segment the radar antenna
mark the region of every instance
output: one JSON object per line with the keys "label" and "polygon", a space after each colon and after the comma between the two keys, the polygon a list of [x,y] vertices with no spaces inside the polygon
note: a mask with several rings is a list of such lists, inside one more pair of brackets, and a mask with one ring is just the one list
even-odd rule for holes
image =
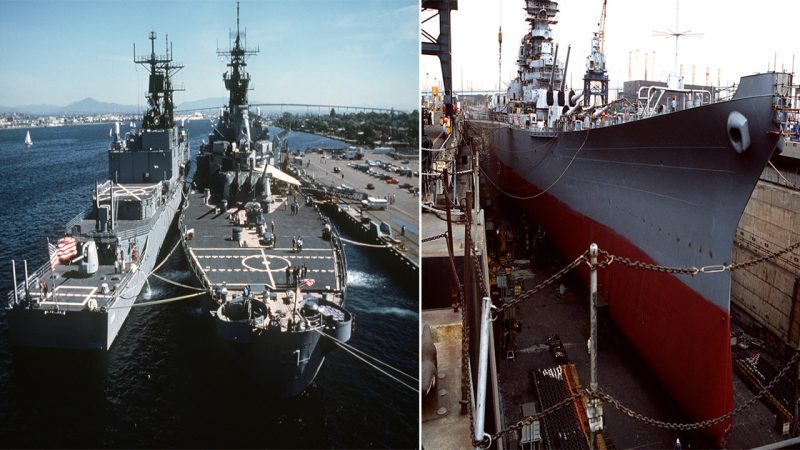
{"label": "radar antenna", "polygon": [[184,90],[180,88],[174,88],[172,82],[172,76],[184,67],[180,64],[173,63],[171,45],[165,38],[165,55],[159,55],[155,54],[155,41],[157,37],[155,32],[151,31],[148,37],[151,42],[151,51],[149,56],[137,56],[134,43],[134,62],[143,65],[149,72],[149,78],[147,98],[149,107],[143,118],[142,127],[148,129],[168,129],[174,127],[174,111],[173,92]]}
{"label": "radar antenna", "polygon": [[690,30],[680,31],[679,24],[679,0],[676,0],[676,21],[675,30],[658,31],[654,31],[653,35],[667,38],[674,37],[675,39],[674,65],[673,72],[673,76],[678,76],[678,59],[679,39],[687,37],[698,37],[703,35],[703,33],[694,33]]}

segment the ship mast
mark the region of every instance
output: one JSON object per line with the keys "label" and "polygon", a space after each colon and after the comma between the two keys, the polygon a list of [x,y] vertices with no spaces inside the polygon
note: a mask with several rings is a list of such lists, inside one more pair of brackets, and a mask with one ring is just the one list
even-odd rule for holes
{"label": "ship mast", "polygon": [[676,87],[682,88],[683,86],[682,74],[679,74],[678,67],[678,53],[679,39],[687,37],[697,37],[702,36],[702,33],[692,33],[691,30],[679,31],[679,0],[676,0],[676,21],[675,30],[659,31],[654,31],[653,36],[662,36],[667,38],[674,37],[675,39],[674,64],[673,70],[671,78],[668,82],[672,82],[672,79],[680,80]]}
{"label": "ship mast", "polygon": [[248,105],[247,92],[249,90],[250,76],[246,69],[246,57],[254,55],[258,53],[260,49],[248,49],[243,46],[242,42],[243,34],[240,30],[239,8],[239,4],[237,1],[237,7],[236,34],[231,36],[234,39],[233,46],[226,50],[217,50],[217,55],[230,58],[228,65],[231,69],[223,74],[226,89],[230,92],[229,97],[229,111],[234,112],[239,107]]}
{"label": "ship mast", "polygon": [[155,48],[156,33],[152,31],[148,34],[151,41],[151,53],[147,56],[137,56],[134,43],[134,62],[143,65],[149,71],[149,78],[147,99],[149,108],[144,114],[142,128],[149,129],[169,129],[174,127],[174,109],[173,92],[184,90],[174,87],[171,80],[172,76],[183,68],[183,65],[173,63],[171,46],[165,38],[166,47],[164,55],[156,55]]}
{"label": "ship mast", "polygon": [[236,34],[230,33],[234,43],[226,50],[217,50],[217,55],[230,58],[227,66],[231,68],[222,75],[226,88],[229,92],[228,117],[222,119],[226,128],[232,128],[234,132],[234,141],[249,145],[250,139],[249,106],[247,92],[250,88],[250,75],[246,70],[246,58],[258,53],[259,49],[248,49],[242,42],[242,38],[247,36],[240,31],[239,8],[239,3],[237,2]]}

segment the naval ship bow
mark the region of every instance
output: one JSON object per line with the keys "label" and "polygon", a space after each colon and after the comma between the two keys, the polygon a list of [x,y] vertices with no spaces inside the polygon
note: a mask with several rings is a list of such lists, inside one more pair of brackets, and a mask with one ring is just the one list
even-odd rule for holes
{"label": "naval ship bow", "polygon": [[[594,34],[581,92],[566,91],[566,64],[560,63],[550,27],[558,22],[557,1],[525,0],[529,28],[520,45],[517,77],[510,83],[505,96],[495,96],[489,116],[471,116],[469,125],[488,132],[489,158],[482,171],[488,181],[509,196],[542,226],[567,260],[581,254],[594,242],[611,254],[662,267],[721,267],[731,263],[733,242],[740,217],[770,156],[782,150],[781,134],[787,127],[792,74],[773,72],[743,77],[731,99],[720,99],[717,90],[685,85],[681,76],[671,75],[665,85],[645,82],[633,100],[609,100],[602,32]],[[733,410],[732,368],[730,342],[730,272],[692,275],[647,271],[616,263],[599,272],[599,293],[607,299],[613,321],[688,417],[696,421],[718,418]],[[730,418],[703,431],[721,446],[732,422]],[[580,273],[587,282],[588,269]]]}
{"label": "naval ship bow", "polygon": [[[208,293],[207,308],[218,333],[232,357],[266,392],[278,398],[298,395],[313,381],[327,354],[339,343],[350,339],[353,317],[344,307],[347,273],[345,256],[338,235],[310,199],[305,199],[298,180],[276,168],[273,163],[287,157],[278,144],[274,147],[260,113],[252,114],[247,99],[250,77],[246,70],[245,58],[258,52],[243,47],[237,8],[237,29],[230,49],[222,54],[229,58],[229,71],[222,76],[230,99],[197,156],[197,172],[181,218],[180,226],[185,254],[196,277]],[[273,185],[280,194],[273,195]]]}
{"label": "naval ship bow", "polygon": [[29,275],[25,269],[23,282],[18,284],[14,267],[15,288],[9,295],[9,330],[12,344],[19,347],[37,347],[108,350],[112,344],[155,265],[160,249],[182,203],[184,174],[188,157],[188,136],[183,126],[176,130],[173,112],[173,76],[183,66],[173,63],[171,48],[167,47],[164,55],[157,55],[155,48],[156,33],[150,32],[151,55],[137,57],[134,50],[134,62],[144,66],[149,70],[148,109],[143,116],[141,128],[133,128],[122,137],[118,122],[112,131],[113,140],[108,151],[108,179],[94,187],[91,207],[81,212],[66,224],[64,236],[52,244],[48,242],[49,261]]}

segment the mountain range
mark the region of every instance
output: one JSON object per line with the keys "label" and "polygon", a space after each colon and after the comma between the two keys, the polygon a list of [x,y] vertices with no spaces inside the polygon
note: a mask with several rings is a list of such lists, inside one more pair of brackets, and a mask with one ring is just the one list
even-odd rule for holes
{"label": "mountain range", "polygon": [[[85,99],[62,106],[46,104],[24,105],[15,106],[11,107],[7,106],[0,106],[0,114],[5,113],[20,113],[41,115],[88,114],[115,113],[138,113],[145,108],[143,104],[140,108],[134,105],[124,105],[116,103],[98,101],[92,98],[85,98]],[[224,97],[209,98],[181,103],[175,107],[176,112],[188,110],[216,109],[227,103],[228,99]],[[250,102],[254,104],[260,102]]]}

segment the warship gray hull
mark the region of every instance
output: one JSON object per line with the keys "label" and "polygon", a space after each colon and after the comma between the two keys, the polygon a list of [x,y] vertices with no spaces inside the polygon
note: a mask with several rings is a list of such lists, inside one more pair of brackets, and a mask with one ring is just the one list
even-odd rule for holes
{"label": "warship gray hull", "polygon": [[311,383],[322,365],[326,353],[350,339],[353,316],[344,309],[347,273],[345,256],[338,236],[314,203],[301,192],[299,181],[278,169],[273,164],[284,166],[288,153],[270,141],[266,122],[258,113],[252,114],[247,99],[250,79],[244,59],[258,51],[244,49],[239,28],[237,4],[237,29],[230,50],[217,53],[230,58],[230,70],[222,76],[230,95],[227,107],[221,111],[218,123],[197,156],[197,172],[193,181],[197,191],[188,195],[179,226],[185,253],[194,273],[209,295],[209,311],[217,332],[236,361],[273,396],[286,397],[297,395]]}
{"label": "warship gray hull", "polygon": [[174,123],[171,76],[183,67],[172,63],[171,51],[156,57],[155,50],[156,33],[150,32],[151,54],[145,57],[134,57],[134,63],[145,65],[149,71],[149,109],[144,113],[141,129],[133,128],[123,136],[118,122],[110,134],[113,138],[108,154],[108,180],[94,188],[91,208],[81,212],[65,226],[64,236],[54,246],[48,242],[49,261],[32,274],[24,273],[24,281],[18,284],[14,273],[15,289],[9,294],[8,311],[11,343],[17,347],[31,347],[108,350],[114,342],[142,288],[156,267],[157,256],[183,202],[183,182],[188,156],[188,135],[183,126],[177,128]]}
{"label": "warship gray hull", "polygon": [[[137,268],[118,279],[113,265],[101,265],[98,271],[100,277],[119,284],[115,297],[99,294],[98,279],[75,279],[73,283],[63,279],[70,269],[57,269],[57,280],[67,281],[56,287],[56,300],[51,296],[45,300],[39,292],[30,294],[39,307],[33,308],[9,308],[9,333],[12,344],[18,347],[108,350],[114,342],[139,294],[144,286],[148,275],[154,267],[166,236],[172,227],[182,202],[182,195],[178,189],[162,207],[149,229],[140,229],[140,242],[146,243],[146,249],[142,254]],[[43,265],[32,278],[48,278],[50,269],[49,265]],[[92,311],[86,306],[91,299],[108,306]],[[24,284],[17,287],[20,294],[24,293]]]}
{"label": "warship gray hull", "polygon": [[[703,420],[724,415],[733,407],[730,341],[730,271],[720,270],[720,264],[730,264],[734,237],[739,219],[765,164],[780,145],[776,90],[791,83],[786,74],[764,74],[743,79],[737,94],[730,100],[621,124],[578,131],[535,132],[503,124],[492,129],[489,137],[490,163],[483,176],[520,204],[546,231],[567,260],[580,255],[593,243],[614,255],[664,267],[708,267],[713,273],[691,276],[636,269],[617,261],[599,272],[599,292],[607,298],[614,321],[690,418]],[[722,444],[731,421],[704,430]],[[745,116],[745,130],[731,125],[731,117]],[[734,150],[743,139],[742,130],[750,141],[745,151]],[[583,268],[580,275],[588,281],[588,270]],[[486,126],[486,122],[474,121],[473,126]]]}
{"label": "warship gray hull", "polygon": [[[344,308],[346,269],[344,254],[335,234],[326,235],[327,222],[315,207],[301,205],[296,213],[282,205],[290,199],[274,196],[270,213],[264,216],[274,242],[266,246],[258,225],[238,227],[229,217],[237,214],[238,207],[218,211],[217,204],[207,204],[204,194],[190,193],[181,216],[179,227],[183,234],[182,243],[192,271],[209,294],[207,308],[217,333],[224,342],[231,356],[266,392],[275,397],[289,397],[297,395],[312,382],[323,363],[325,355],[336,348],[336,340],[344,344],[350,337],[353,317]],[[248,312],[237,314],[240,302],[253,302]],[[298,291],[300,277],[314,280],[313,284]],[[303,240],[302,251],[292,244],[296,237]],[[233,238],[236,228],[241,228],[241,240]],[[293,271],[302,267],[306,271],[304,276]]]}
{"label": "warship gray hull", "polygon": [[[258,385],[270,396],[280,398],[297,396],[312,383],[322,366],[326,355],[337,346],[331,338],[341,341],[348,340],[352,330],[352,319],[348,314],[348,319],[340,322],[333,327],[324,327],[289,333],[269,328],[260,333],[253,333],[249,323],[238,323],[220,320],[215,321],[218,333],[228,344],[229,354]],[[218,318],[223,314],[221,308],[215,313]]]}

